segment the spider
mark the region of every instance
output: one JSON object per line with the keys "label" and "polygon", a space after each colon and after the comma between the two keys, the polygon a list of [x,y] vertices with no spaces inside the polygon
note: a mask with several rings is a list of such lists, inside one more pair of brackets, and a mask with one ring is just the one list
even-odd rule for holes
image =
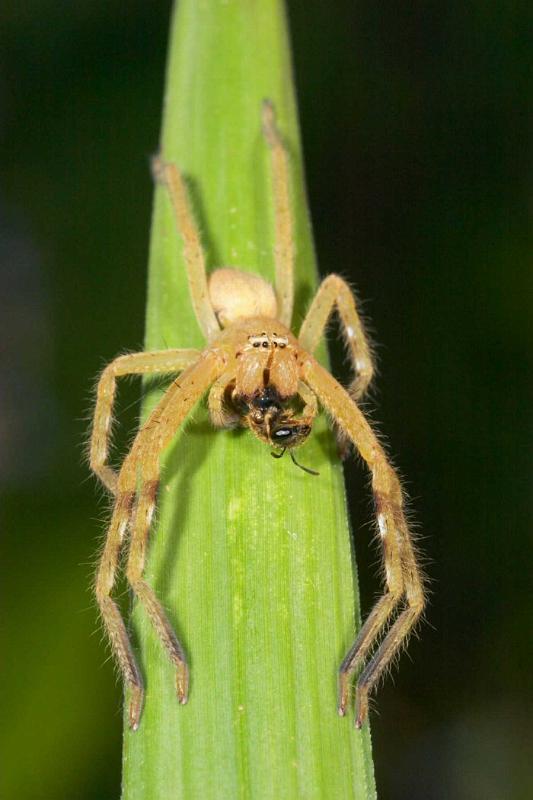
{"label": "spider", "polygon": [[[120,610],[111,595],[127,531],[130,538],[126,575],[132,590],[141,602],[176,669],[176,690],[180,704],[188,700],[188,669],[185,653],[154,591],[143,577],[149,532],[155,508],[160,472],[160,456],[195,404],[206,393],[210,418],[217,429],[244,426],[268,446],[291,452],[308,438],[320,404],[337,426],[340,436],[353,443],[370,471],[378,530],[383,552],[385,591],[370,613],[339,669],[338,714],[346,715],[352,676],[366,663],[357,680],[355,724],[360,729],[368,716],[368,695],[407,638],[424,609],[424,587],[406,520],[401,484],[383,448],[357,404],[374,375],[371,352],[352,292],[344,279],[334,274],[325,278],[312,301],[297,337],[290,331],[294,290],[294,246],[287,150],[278,129],[272,102],[262,103],[262,129],[270,153],[275,215],[275,289],[259,276],[230,268],[216,269],[208,278],[200,238],[189,204],[185,183],[177,165],[154,159],[154,177],[167,188],[182,242],[192,304],[206,341],[205,350],[177,349],[121,355],[108,365],[99,379],[90,450],[90,466],[114,497],[114,507],[97,574],[95,593],[111,646],[129,690],[129,727],[138,729],[143,705],[143,682]],[[107,462],[116,380],[120,375],[179,374],[138,432],[118,474]],[[347,391],[313,356],[333,311],[337,310],[355,377]]]}

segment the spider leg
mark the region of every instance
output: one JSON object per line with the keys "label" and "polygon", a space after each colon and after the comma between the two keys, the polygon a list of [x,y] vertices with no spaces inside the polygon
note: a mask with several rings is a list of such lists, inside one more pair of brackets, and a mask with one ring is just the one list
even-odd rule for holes
{"label": "spider leg", "polygon": [[[150,527],[155,509],[160,469],[159,462],[160,456],[194,405],[223,370],[218,354],[208,351],[197,363],[188,369],[177,379],[138,433],[131,450],[124,462],[119,475],[118,484],[119,493],[134,492],[139,475],[141,480],[132,526],[131,541],[126,573],[128,581],[137,597],[144,606],[153,625],[176,668],[176,688],[180,703],[187,702],[188,684],[188,670],[184,651],[159,600],[143,576],[146,558]],[[138,727],[142,705],[142,688],[141,699],[133,692],[130,702],[130,725],[134,730]],[[125,680],[131,684],[127,672],[123,669]],[[121,667],[120,652],[115,648]]]}
{"label": "spider leg", "polygon": [[[151,522],[154,514],[159,482],[159,469],[156,468],[151,480],[144,480],[138,498],[127,569],[127,579],[135,594],[144,606],[153,625],[160,639],[176,668],[176,687],[179,703],[186,704],[188,695],[188,670],[185,653],[170,623],[163,607],[152,588],[143,577]],[[138,725],[139,718],[134,697],[131,703],[130,719],[134,719],[132,726],[135,730]]]}
{"label": "spider leg", "polygon": [[129,718],[130,726],[134,727],[141,714],[144,693],[142,677],[133,652],[127,631],[118,606],[112,598],[111,593],[115,581],[119,560],[121,547],[127,530],[135,491],[123,491],[117,496],[109,529],[98,569],[95,586],[95,593],[106,630],[125,682],[130,690],[130,713]]}
{"label": "spider leg", "polygon": [[115,493],[118,474],[106,463],[108,456],[110,433],[112,425],[112,412],[116,389],[116,381],[118,377],[128,375],[142,375],[175,372],[180,372],[200,357],[197,350],[180,349],[129,354],[118,357],[107,366],[100,377],[97,389],[97,396],[94,414],[90,448],[90,466],[108,490]]}
{"label": "spider leg", "polygon": [[414,586],[407,588],[408,605],[398,617],[383,640],[376,654],[367,665],[360,675],[357,685],[356,727],[361,728],[368,714],[368,695],[395,655],[405,643],[420,617],[424,604],[423,588]]}
{"label": "spider leg", "polygon": [[324,333],[329,319],[334,310],[337,308],[355,376],[348,392],[356,402],[363,397],[373,377],[374,369],[370,345],[357,309],[355,297],[348,284],[339,275],[331,274],[321,283],[301,327],[298,338],[302,347],[312,355]]}
{"label": "spider leg", "polygon": [[302,416],[313,420],[316,416],[318,412],[318,405],[316,396],[303,381],[299,381],[298,388],[298,394],[304,403],[304,407],[302,412]]}
{"label": "spider leg", "polygon": [[211,420],[214,426],[218,428],[227,428],[235,426],[239,421],[239,415],[226,408],[224,404],[225,395],[229,385],[235,381],[235,366],[224,371],[218,380],[214,382],[208,396],[208,407]]}
{"label": "spider leg", "polygon": [[271,150],[271,164],[275,213],[275,249],[276,291],[278,302],[278,319],[289,328],[291,323],[294,298],[294,272],[295,250],[293,231],[293,216],[291,208],[290,195],[289,162],[287,150],[276,124],[276,116],[273,104],[269,101],[264,101],[262,109],[263,134]]}
{"label": "spider leg", "polygon": [[400,649],[422,613],[424,606],[424,587],[403,508],[403,497],[400,482],[383,449],[364,416],[347,393],[333,377],[313,359],[309,359],[304,369],[303,378],[324,407],[352,441],[370,469],[379,531],[382,544],[386,581],[386,592],[374,607],[340,668],[339,693],[339,714],[344,715],[347,708],[350,678],[376,643],[380,633],[401,601],[405,602],[405,608],[391,627],[359,679],[357,689],[356,726],[360,728],[368,715],[368,695],[391,660]]}
{"label": "spider leg", "polygon": [[152,161],[152,168],[155,179],[167,187],[174,210],[177,228],[183,242],[183,252],[187,273],[192,304],[199,324],[206,337],[207,341],[211,341],[220,331],[220,326],[218,322],[210,299],[207,281],[205,257],[197,227],[190,209],[188,195],[185,182],[179,168],[173,163],[165,163],[161,158],[157,157]]}

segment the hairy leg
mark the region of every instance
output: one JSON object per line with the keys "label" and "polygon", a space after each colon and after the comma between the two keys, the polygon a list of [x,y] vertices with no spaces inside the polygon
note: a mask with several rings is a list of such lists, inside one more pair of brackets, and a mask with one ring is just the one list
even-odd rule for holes
{"label": "hairy leg", "polygon": [[396,620],[360,677],[357,687],[356,725],[360,728],[368,715],[368,695],[384,670],[404,643],[422,613],[424,605],[424,587],[403,508],[403,497],[399,480],[369,424],[348,394],[332,376],[311,358],[304,368],[303,378],[335,421],[349,437],[370,469],[380,538],[382,543],[387,590],[373,609],[341,666],[339,693],[339,713],[344,715],[347,705],[350,678],[377,642],[380,632],[389,621],[400,599],[404,599],[407,606]]}
{"label": "hairy leg", "polygon": [[310,419],[308,420],[313,420],[316,416],[318,412],[318,404],[316,396],[303,381],[299,381],[298,388],[298,394],[304,403],[304,408],[301,415]]}
{"label": "hairy leg", "polygon": [[364,327],[357,309],[355,297],[348,284],[339,275],[331,274],[321,283],[304,320],[298,336],[301,346],[313,355],[320,340],[324,336],[327,324],[334,310],[338,311],[344,336],[355,376],[349,390],[350,395],[357,401],[364,395],[372,379],[374,370],[371,351]]}
{"label": "hairy leg", "polygon": [[160,158],[154,158],[152,165],[153,173],[156,180],[162,183],[167,187],[174,210],[177,228],[183,242],[183,249],[192,304],[199,324],[208,342],[220,333],[220,326],[218,322],[210,300],[207,282],[205,259],[198,230],[191,211],[185,182],[180,171],[174,163],[166,163]]}
{"label": "hairy leg", "polygon": [[[162,400],[149,417],[139,432],[119,474],[118,487],[119,492],[133,491],[139,477],[141,482],[134,515],[127,569],[127,578],[135,594],[144,606],[153,625],[176,668],[176,687],[179,703],[187,702],[188,683],[188,671],[184,651],[159,600],[143,576],[145,566],[150,528],[155,509],[159,477],[159,462],[162,451],[166,448],[191,409],[222,371],[223,367],[216,354],[207,352],[195,365],[184,372],[172,385]],[[133,694],[130,704],[130,725],[134,730],[138,727],[142,705]]]}
{"label": "hairy leg", "polygon": [[130,690],[130,705],[129,720],[130,726],[134,727],[140,716],[143,700],[143,682],[119,608],[110,595],[116,578],[121,548],[129,523],[135,491],[125,491],[118,494],[96,578],[95,591],[103,622],[110,640],[113,653],[117,660],[126,685]]}
{"label": "hairy leg", "polygon": [[294,270],[295,250],[293,228],[293,214],[291,209],[288,153],[276,125],[276,118],[274,106],[270,101],[264,101],[262,110],[263,132],[266,140],[271,150],[271,157],[275,215],[275,242],[276,292],[278,300],[278,319],[290,328],[291,323],[294,298]]}
{"label": "hairy leg", "polygon": [[224,401],[227,388],[235,381],[235,365],[225,371],[221,376],[212,386],[208,396],[208,407],[211,420],[214,426],[218,428],[228,428],[237,425],[240,419],[238,414],[225,407]]}
{"label": "hairy leg", "polygon": [[113,418],[112,414],[116,388],[117,377],[129,375],[143,375],[181,372],[199,358],[201,352],[190,349],[180,349],[129,354],[118,357],[105,368],[99,380],[94,414],[90,448],[90,466],[109,491],[116,492],[117,474],[106,462],[108,457],[110,435]]}
{"label": "hairy leg", "polygon": [[[138,496],[127,568],[127,579],[135,594],[143,605],[163,645],[176,669],[176,690],[179,702],[185,704],[188,698],[188,670],[185,653],[175,633],[164,609],[153,590],[143,576],[145,566],[150,528],[155,510],[159,481],[158,470],[155,470],[151,480],[144,480]],[[133,720],[132,727],[136,729],[140,720],[134,709],[130,716]]]}

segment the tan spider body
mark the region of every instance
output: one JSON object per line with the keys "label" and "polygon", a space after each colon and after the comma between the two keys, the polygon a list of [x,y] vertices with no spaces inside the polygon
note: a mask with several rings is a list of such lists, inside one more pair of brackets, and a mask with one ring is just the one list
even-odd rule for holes
{"label": "tan spider body", "polygon": [[[130,693],[129,721],[133,730],[138,727],[143,705],[143,683],[120,611],[111,596],[123,543],[129,534],[128,581],[147,612],[176,668],[178,701],[186,703],[188,691],[188,671],[185,654],[156,595],[143,577],[149,533],[155,508],[160,472],[160,456],[197,401],[207,392],[210,417],[216,427],[246,426],[264,443],[290,450],[303,442],[310,433],[319,402],[335,422],[341,434],[353,443],[370,470],[385,569],[386,591],[374,607],[340,668],[339,714],[346,713],[350,679],[373,651],[385,626],[390,628],[358,678],[356,723],[359,728],[368,714],[368,694],[417,622],[424,605],[423,586],[404,514],[401,485],[381,446],[355,401],[363,395],[374,373],[370,351],[351,289],[339,276],[331,275],[322,282],[296,338],[291,332],[294,252],[286,151],[276,127],[272,105],[263,104],[263,131],[271,150],[276,219],[276,290],[258,276],[228,268],[218,269],[207,279],[199,236],[188,203],[185,185],[177,167],[157,160],[153,168],[157,178],[168,187],[183,245],[192,303],[208,344],[204,350],[169,350],[120,356],[105,369],[99,381],[91,444],[91,467],[116,498],[96,581],[96,595],[107,632]],[[107,464],[109,437],[116,380],[120,375],[170,373],[179,374],[140,429],[118,474]],[[312,356],[335,308],[339,315],[355,376],[348,393]]]}

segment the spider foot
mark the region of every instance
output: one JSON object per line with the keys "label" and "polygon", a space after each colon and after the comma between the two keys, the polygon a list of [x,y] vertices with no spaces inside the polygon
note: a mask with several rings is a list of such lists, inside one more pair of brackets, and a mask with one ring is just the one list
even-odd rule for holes
{"label": "spider foot", "polygon": [[140,719],[142,713],[144,697],[144,691],[142,686],[134,684],[131,688],[129,708],[129,726],[132,731],[136,731],[139,727]]}
{"label": "spider foot", "polygon": [[355,724],[356,729],[360,730],[367,719],[368,715],[368,691],[365,686],[358,689],[357,694]]}
{"label": "spider foot", "polygon": [[179,703],[182,705],[186,704],[188,700],[189,674],[187,664],[183,661],[177,666],[176,677],[176,690]]}
{"label": "spider foot", "polygon": [[338,708],[338,712],[339,716],[344,717],[346,714],[349,698],[349,686],[347,674],[341,673],[339,679],[339,687]]}

